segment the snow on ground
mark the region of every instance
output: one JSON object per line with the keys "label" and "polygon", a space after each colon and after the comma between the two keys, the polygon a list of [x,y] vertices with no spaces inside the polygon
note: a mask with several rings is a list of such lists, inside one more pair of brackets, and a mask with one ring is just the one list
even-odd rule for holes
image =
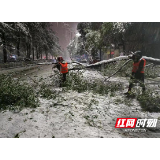
{"label": "snow on ground", "polygon": [[53,63],[51,62],[44,62],[40,63],[36,63],[39,65],[51,65]]}
{"label": "snow on ground", "polygon": [[[40,103],[40,107],[33,109],[24,109],[18,113],[8,111],[4,111],[0,113],[0,137],[4,138],[7,137],[23,137],[34,138],[32,137],[65,138],[69,137],[72,138],[104,138],[136,137],[160,137],[160,132],[154,132],[149,130],[145,133],[130,133],[126,132],[122,129],[118,129],[114,128],[117,118],[129,117],[134,118],[160,118],[160,113],[155,113],[143,112],[138,102],[134,99],[127,99],[120,91],[116,93],[116,97],[106,96],[102,96],[98,94],[94,94],[90,92],[79,93],[75,91],[62,92],[62,88],[53,88],[58,96],[53,100],[47,100],[39,97]],[[96,71],[89,71],[85,70],[83,74],[85,78],[91,78],[95,79],[104,77]],[[128,79],[115,77],[110,80],[113,81],[120,81],[128,85]],[[44,77],[49,75],[52,73],[51,69],[47,69],[43,70],[40,75],[42,76],[42,72]],[[158,128],[160,128],[159,119],[158,121]]]}

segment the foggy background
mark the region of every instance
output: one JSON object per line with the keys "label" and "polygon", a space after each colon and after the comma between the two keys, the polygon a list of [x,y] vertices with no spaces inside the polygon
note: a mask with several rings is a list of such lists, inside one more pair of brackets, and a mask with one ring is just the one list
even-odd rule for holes
{"label": "foggy background", "polygon": [[65,51],[67,46],[74,37],[76,35],[77,31],[77,24],[80,22],[53,22],[52,23],[51,22],[52,28],[55,33],[59,39],[59,43],[61,47],[61,49]]}

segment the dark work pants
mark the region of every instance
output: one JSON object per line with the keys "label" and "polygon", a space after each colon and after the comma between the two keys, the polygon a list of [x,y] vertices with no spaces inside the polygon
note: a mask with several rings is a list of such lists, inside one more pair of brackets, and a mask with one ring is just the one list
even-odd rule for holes
{"label": "dark work pants", "polygon": [[140,83],[141,88],[142,86],[142,91],[145,91],[144,78],[144,73],[140,73],[136,74],[133,72],[132,71],[132,76],[131,76],[129,84],[129,87],[128,91],[131,91],[132,87],[133,89],[134,83]]}
{"label": "dark work pants", "polygon": [[66,81],[66,74],[68,73],[65,73],[61,74],[60,86],[61,88],[62,84]]}
{"label": "dark work pants", "polygon": [[66,80],[66,73],[63,73],[62,77],[63,75],[62,79],[62,82],[65,82]]}

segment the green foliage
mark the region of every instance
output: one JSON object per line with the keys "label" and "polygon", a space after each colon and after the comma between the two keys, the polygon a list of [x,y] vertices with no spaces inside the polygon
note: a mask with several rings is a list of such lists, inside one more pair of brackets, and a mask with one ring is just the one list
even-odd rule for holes
{"label": "green foliage", "polygon": [[[84,44],[86,47],[86,44],[95,50],[96,50],[97,47],[103,48],[105,46],[110,46],[111,43],[118,44],[122,44],[125,50],[126,47],[127,51],[133,51],[140,50],[144,53],[143,54],[150,57],[151,56],[156,58],[160,58],[159,54],[160,46],[159,47],[160,39],[160,23],[158,22],[129,22],[82,22],[78,24],[77,28],[83,39],[85,44]],[[91,35],[89,36],[87,38],[87,35]],[[98,38],[96,38],[97,36],[98,34]]]}
{"label": "green foliage", "polygon": [[118,90],[122,88],[122,85],[119,83],[115,83],[107,82],[109,83],[104,83],[104,81],[100,80],[96,80],[92,82],[88,80],[83,78],[83,73],[81,72],[71,72],[64,85],[65,86],[67,90],[71,90],[69,89],[75,90],[80,93],[80,92],[91,91],[94,93],[97,93],[103,95],[110,93],[111,93],[111,96],[114,96],[114,93]]}
{"label": "green foliage", "polygon": [[55,99],[56,97],[56,95],[53,90],[50,89],[50,85],[49,85],[44,82],[40,85],[40,90],[39,91],[40,95],[44,98],[51,99]]}
{"label": "green foliage", "polygon": [[[38,99],[32,87],[31,88],[28,84],[22,83],[17,79],[18,80],[13,79],[11,76],[5,75],[0,75],[0,110],[6,109],[13,110],[17,109],[20,110],[24,107],[37,107],[38,105]],[[19,107],[16,107],[17,106]]]}
{"label": "green foliage", "polygon": [[86,48],[90,50],[94,48],[97,49],[101,48],[101,35],[99,31],[91,31],[85,36],[87,37],[86,44]]}
{"label": "green foliage", "polygon": [[[118,61],[114,63],[110,63],[106,65],[105,65],[104,69],[102,73],[105,75],[103,76],[109,76],[111,75],[119,69],[123,64],[124,62],[125,64],[125,60],[121,60],[123,61]],[[151,65],[146,67],[145,68],[145,78],[154,78],[158,77],[160,71],[160,67],[159,66],[155,66]],[[132,72],[133,65],[133,61],[130,61],[127,65],[122,68],[116,75],[117,76],[126,77],[130,77]]]}
{"label": "green foliage", "polygon": [[100,121],[97,121],[98,115],[94,115],[90,116],[86,115],[83,117],[87,120],[86,121],[85,123],[92,127],[102,128],[102,126]]}
{"label": "green foliage", "polygon": [[145,77],[148,78],[154,78],[158,77],[158,76],[160,72],[160,67],[159,66],[151,65],[145,68]]}
{"label": "green foliage", "polygon": [[81,37],[86,37],[84,36],[88,33],[88,29],[92,28],[89,26],[92,25],[88,22],[80,22],[79,24],[78,22],[77,28],[78,32],[83,36]]}
{"label": "green foliage", "polygon": [[160,112],[160,96],[158,92],[154,92],[150,90],[149,90],[144,94],[138,95],[137,99],[139,102],[141,106],[144,111],[155,112]]}
{"label": "green foliage", "polygon": [[124,39],[123,34],[124,36],[124,31],[127,25],[125,24],[127,23],[113,22],[84,22],[86,23],[82,22],[78,24],[77,28],[83,39],[84,45],[86,50],[91,51],[96,51],[99,49],[105,48],[106,47],[110,47],[111,43],[117,44],[120,43],[124,44]]}
{"label": "green foliage", "polygon": [[[105,65],[104,69],[102,73],[105,75],[103,76],[109,76],[116,72],[125,62],[126,61],[121,60],[123,61],[119,61],[112,63],[108,63],[110,64]],[[132,66],[133,62],[132,61],[130,62],[119,71],[116,75],[117,76],[127,77],[131,75],[132,70]]]}

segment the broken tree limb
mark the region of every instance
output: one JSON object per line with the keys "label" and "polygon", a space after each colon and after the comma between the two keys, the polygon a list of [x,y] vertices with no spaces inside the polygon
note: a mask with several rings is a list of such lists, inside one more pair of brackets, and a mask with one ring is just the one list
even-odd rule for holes
{"label": "broken tree limb", "polygon": [[74,63],[84,66],[83,64],[77,61],[73,61],[72,63]]}
{"label": "broken tree limb", "polygon": [[[129,61],[128,58],[130,57],[126,56],[121,56],[107,60],[104,60],[96,63],[94,64],[88,65],[86,66],[81,63],[74,61],[74,63],[76,63],[82,66],[83,67],[77,67],[68,69],[69,71],[74,70],[81,70],[87,68],[85,69],[89,68],[93,68],[101,66],[105,64],[113,63],[117,61],[126,60],[128,60],[122,65],[120,69],[119,69],[113,74],[106,79],[104,80],[106,80],[118,73],[130,60],[131,62],[131,59],[129,59]],[[146,59],[147,62],[151,62],[152,64],[149,64],[145,67],[147,67],[153,64],[153,67],[155,65],[160,65],[160,59],[157,59],[150,57],[143,56],[142,58]]]}
{"label": "broken tree limb", "polygon": [[[86,66],[86,68],[91,68],[95,66],[100,66],[100,65],[114,62],[122,60],[127,60],[130,58],[127,56],[121,56],[107,60],[105,60],[98,62],[97,63]],[[143,56],[142,58],[143,58],[148,62],[150,62],[156,65],[160,65],[160,59],[158,59],[150,57]]]}
{"label": "broken tree limb", "polygon": [[82,66],[84,67],[82,67],[73,68],[69,69],[69,71],[72,70],[79,70],[87,68],[92,68],[100,66],[104,64],[107,64],[121,60],[127,60],[128,58],[128,56],[119,56],[121,57],[112,58],[114,59],[105,60],[98,62],[94,64],[86,65],[86,66],[81,63],[74,61],[74,63],[80,64]]}
{"label": "broken tree limb", "polygon": [[148,67],[155,64],[152,63],[147,65],[144,67]]}
{"label": "broken tree limb", "polygon": [[124,63],[117,71],[107,78],[106,77],[105,81],[113,76],[119,72],[125,65],[131,61],[131,59],[130,59]]}
{"label": "broken tree limb", "polygon": [[80,68],[74,68],[68,69],[68,71],[75,70],[81,70],[87,68],[85,67],[80,67],[82,68],[78,67]]}
{"label": "broken tree limb", "polygon": [[101,64],[106,64],[118,61],[123,60],[127,60],[128,58],[128,56],[121,56],[107,60],[104,60],[96,63],[94,64],[88,65],[84,68],[93,68],[99,66],[103,65]]}
{"label": "broken tree limb", "polygon": [[[122,60],[128,60],[129,57],[127,56],[121,56],[107,60],[105,60],[98,62],[97,63],[85,66],[80,63],[76,62],[78,64],[80,64],[84,67],[80,68],[74,68],[68,70],[80,70],[86,68],[93,68],[98,67],[104,64],[108,64],[114,62]],[[158,59],[150,57],[143,56],[142,58],[146,59],[147,62],[150,62],[154,64],[155,65],[160,65],[160,59]],[[147,67],[150,65],[146,66]]]}
{"label": "broken tree limb", "polygon": [[160,65],[160,59],[158,59],[150,57],[143,56],[142,58],[143,58],[148,62],[150,62],[156,65]]}
{"label": "broken tree limb", "polygon": [[38,81],[37,83],[34,79],[27,75],[24,76],[26,76],[32,80],[32,81],[38,85]]}

